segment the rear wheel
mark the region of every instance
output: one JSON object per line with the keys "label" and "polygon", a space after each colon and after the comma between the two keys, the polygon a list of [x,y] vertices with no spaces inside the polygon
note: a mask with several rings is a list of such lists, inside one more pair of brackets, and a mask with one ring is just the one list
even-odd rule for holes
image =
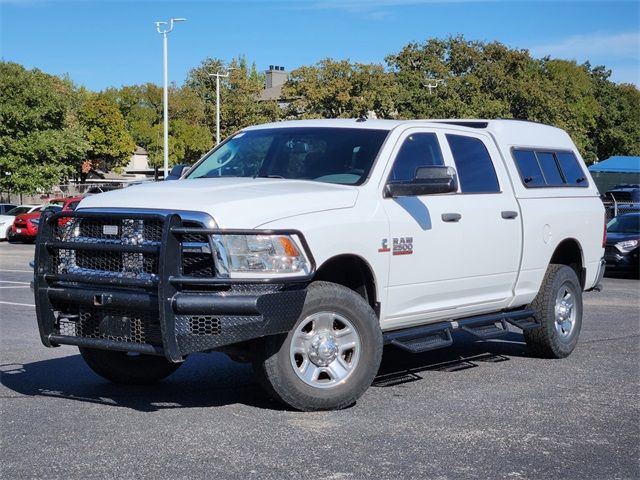
{"label": "rear wheel", "polygon": [[160,356],[137,354],[126,352],[78,347],[84,360],[93,371],[104,378],[114,383],[136,385],[156,383],[170,375],[180,367],[182,363],[173,363]]}
{"label": "rear wheel", "polygon": [[339,409],[344,408],[354,403],[368,388],[376,375],[382,356],[382,335],[377,317],[366,301],[358,294],[343,286],[327,282],[315,282],[307,288],[307,296],[303,310],[297,323],[287,335],[269,337],[264,341],[262,354],[254,364],[258,380],[275,398],[296,409],[305,411]]}
{"label": "rear wheel", "polygon": [[530,306],[535,312],[535,317],[540,326],[524,331],[525,340],[531,352],[536,356],[548,358],[563,358],[571,354],[577,344],[582,322],[582,289],[575,271],[570,267],[563,265],[549,265],[544,281],[538,294]]}

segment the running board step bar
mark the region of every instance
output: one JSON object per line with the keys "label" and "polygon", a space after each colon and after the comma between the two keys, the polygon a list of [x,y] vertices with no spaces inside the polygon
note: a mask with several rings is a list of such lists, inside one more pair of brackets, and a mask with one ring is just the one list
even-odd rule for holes
{"label": "running board step bar", "polygon": [[395,346],[411,353],[419,353],[440,348],[448,347],[453,344],[453,340],[450,329],[446,329],[441,331],[416,337],[408,338],[393,339],[390,343]]}
{"label": "running board step bar", "polygon": [[450,346],[453,342],[452,331],[460,329],[467,332],[480,339],[485,340],[498,337],[508,332],[507,322],[523,330],[533,328],[538,325],[533,318],[534,310],[522,309],[513,311],[470,317],[457,320],[437,323],[384,333],[384,345],[393,345],[411,353],[420,353]]}
{"label": "running board step bar", "polygon": [[504,319],[496,323],[473,325],[468,326],[462,325],[460,329],[482,340],[496,338],[508,333],[508,328]]}

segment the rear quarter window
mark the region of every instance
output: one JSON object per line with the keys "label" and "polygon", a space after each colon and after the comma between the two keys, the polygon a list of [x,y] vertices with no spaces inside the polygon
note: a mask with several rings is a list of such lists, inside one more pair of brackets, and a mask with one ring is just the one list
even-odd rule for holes
{"label": "rear quarter window", "polygon": [[546,183],[536,156],[534,152],[529,150],[514,150],[513,155],[522,180],[525,185],[529,187],[534,186],[544,186]]}
{"label": "rear quarter window", "polygon": [[546,184],[550,186],[561,186],[565,183],[559,169],[559,167],[556,161],[554,153],[548,152],[535,152],[544,175]]}
{"label": "rear quarter window", "polygon": [[586,177],[575,155],[571,152],[557,152],[556,155],[561,168],[564,174],[567,185],[586,186]]}
{"label": "rear quarter window", "polygon": [[550,187],[588,187],[587,178],[577,158],[573,152],[556,150],[541,150],[522,148],[514,148],[511,153],[521,178],[522,182],[527,188]]}

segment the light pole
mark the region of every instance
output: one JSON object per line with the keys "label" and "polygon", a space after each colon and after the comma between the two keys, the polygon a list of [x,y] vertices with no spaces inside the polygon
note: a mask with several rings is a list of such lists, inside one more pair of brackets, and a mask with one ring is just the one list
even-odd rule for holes
{"label": "light pole", "polygon": [[225,75],[219,72],[215,73],[207,73],[211,77],[216,76],[216,145],[220,144],[220,92],[219,94],[220,86],[220,78],[225,78],[229,77],[230,71],[234,69],[234,67],[230,67],[226,69]]}
{"label": "light pole", "polygon": [[163,38],[163,75],[164,79],[163,102],[163,113],[164,135],[163,153],[164,161],[164,178],[168,177],[168,35],[173,29],[175,23],[185,21],[185,18],[172,18],[167,22],[159,21],[155,23],[157,31]]}

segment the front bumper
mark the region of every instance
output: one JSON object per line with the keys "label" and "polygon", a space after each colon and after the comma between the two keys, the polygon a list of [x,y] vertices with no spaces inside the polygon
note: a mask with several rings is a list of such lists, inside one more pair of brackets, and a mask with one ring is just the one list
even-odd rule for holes
{"label": "front bumper", "polygon": [[[36,248],[34,290],[39,330],[43,344],[47,346],[70,345],[162,355],[176,363],[191,353],[211,350],[264,336],[288,332],[298,319],[306,297],[305,287],[314,274],[285,280],[236,281],[216,276],[215,269],[193,269],[194,260],[184,247],[196,238],[211,246],[210,235],[228,233],[223,230],[186,226],[179,214],[77,212],[43,215]],[[123,231],[133,224],[139,227],[142,240],[133,245],[123,234],[122,239],[106,238],[96,225],[118,226]],[[152,224],[155,229],[154,240],[146,240],[142,234],[150,233]],[[61,222],[62,215],[75,220]],[[83,231],[92,232],[93,237],[85,237]],[[75,237],[67,234],[75,229]],[[201,262],[205,255],[195,259]]]}
{"label": "front bumper", "polygon": [[639,256],[640,249],[636,248],[628,252],[621,252],[614,246],[607,246],[605,253],[605,259],[607,263],[607,267],[611,270],[622,271],[637,271],[640,265]]}
{"label": "front bumper", "polygon": [[13,238],[17,238],[30,239],[32,240],[36,239],[38,233],[38,229],[34,227],[30,226],[22,226],[17,228],[13,227],[9,230],[10,234]]}

